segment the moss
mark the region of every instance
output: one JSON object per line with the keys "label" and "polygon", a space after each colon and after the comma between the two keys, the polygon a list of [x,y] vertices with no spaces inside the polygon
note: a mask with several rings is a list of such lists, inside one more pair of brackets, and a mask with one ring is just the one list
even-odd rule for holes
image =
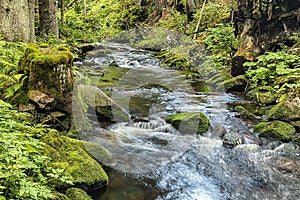
{"label": "moss", "polygon": [[300,130],[300,121],[293,121],[295,122],[291,122],[291,126],[292,125],[298,130]]}
{"label": "moss", "polygon": [[162,66],[166,66],[170,67],[174,69],[180,70],[184,70],[195,71],[195,69],[192,65],[188,60],[187,58],[186,58],[182,55],[181,54],[170,51],[165,51],[161,53],[156,57],[163,59],[163,60],[161,64]]}
{"label": "moss", "polygon": [[252,90],[247,93],[248,96],[257,103],[267,105],[274,103],[278,97],[278,95],[273,87],[269,86],[261,86],[263,87],[259,87]]}
{"label": "moss", "polygon": [[69,188],[66,192],[66,196],[71,200],[92,200],[92,199],[86,192],[81,189],[77,188]]}
{"label": "moss", "polygon": [[286,98],[282,100],[283,101],[276,105],[269,111],[268,116],[269,119],[274,119],[291,120],[295,120],[300,119],[300,95],[299,91],[297,92],[288,94]]}
{"label": "moss", "polygon": [[125,68],[110,68],[102,70],[103,74],[99,81],[98,86],[102,87],[105,86],[112,86],[117,85],[117,84],[119,80],[125,73],[129,71],[129,69]]}
{"label": "moss", "polygon": [[239,91],[243,92],[244,91],[246,86],[247,80],[245,76],[246,75],[238,75],[240,76],[233,77],[228,79],[224,81],[219,84],[218,85],[217,90],[224,87],[226,91]]}
{"label": "moss", "polygon": [[53,196],[52,200],[72,200],[70,199],[64,194],[60,193],[56,191],[53,192],[54,198]]}
{"label": "moss", "polygon": [[[89,155],[83,148],[83,144],[82,141],[77,140],[62,136],[55,132],[50,132],[42,139],[45,143],[44,150],[45,155],[49,156],[52,160],[52,165],[56,167],[65,169],[64,175],[70,177],[76,187],[82,188],[83,190],[100,188],[108,183],[108,176],[100,165],[92,158]],[[70,185],[59,180],[55,180],[52,184],[57,188],[66,188],[70,187]]]}
{"label": "moss", "polygon": [[296,131],[294,127],[291,125],[285,122],[279,121],[272,121],[270,122],[262,122],[254,126],[255,131],[257,131],[258,132],[260,137],[272,138],[281,140],[282,141],[290,141],[294,135]]}
{"label": "moss", "polygon": [[210,123],[208,119],[203,113],[199,112],[183,112],[185,113],[181,113],[173,115],[167,117],[166,121],[171,124],[178,130],[183,133],[187,133],[190,134],[194,133],[201,134],[205,133],[208,129]]}
{"label": "moss", "polygon": [[82,149],[83,149],[91,156],[96,160],[101,163],[106,164],[113,162],[113,158],[110,152],[104,148],[104,147],[99,144],[97,144],[95,143],[82,141],[81,144]]}
{"label": "moss", "polygon": [[53,67],[56,66],[58,64],[65,64],[70,63],[71,59],[74,59],[67,54],[69,53],[62,53],[58,54],[44,55],[37,56],[31,61],[36,65],[42,66],[40,65]]}
{"label": "moss", "polygon": [[247,110],[247,109],[242,106],[238,105],[240,106],[237,106],[233,109],[238,112],[239,112],[241,117],[245,119],[255,119],[256,117],[256,115],[255,115]]}

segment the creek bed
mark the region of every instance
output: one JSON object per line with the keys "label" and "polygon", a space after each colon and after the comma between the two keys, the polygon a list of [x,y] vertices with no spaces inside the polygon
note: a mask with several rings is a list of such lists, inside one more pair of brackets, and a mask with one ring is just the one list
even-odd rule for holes
{"label": "creek bed", "polygon": [[[200,200],[210,199],[214,200],[225,199],[289,199],[300,199],[300,168],[299,147],[291,143],[278,145],[273,148],[267,146],[262,148],[254,144],[248,144],[240,145],[233,149],[223,147],[220,137],[224,129],[233,129],[242,132],[246,132],[255,137],[252,126],[239,118],[230,105],[235,105],[235,102],[244,100],[240,96],[220,91],[208,92],[204,82],[192,82],[186,79],[177,71],[160,67],[160,61],[154,57],[152,52],[136,49],[124,44],[107,42],[90,53],[88,57],[80,64],[84,74],[92,69],[97,73],[90,73],[94,84],[110,95],[113,100],[128,111],[132,117],[146,119],[130,126],[125,122],[120,122],[108,127],[103,127],[95,125],[93,133],[84,137],[87,140],[101,144],[111,152],[114,158],[114,163],[103,163],[108,165],[109,184],[105,192],[92,194],[95,200],[148,200],[152,199],[163,200]],[[211,124],[209,131],[203,136],[192,134],[181,134],[165,122],[166,116],[180,112],[197,112],[202,111],[210,120]]]}

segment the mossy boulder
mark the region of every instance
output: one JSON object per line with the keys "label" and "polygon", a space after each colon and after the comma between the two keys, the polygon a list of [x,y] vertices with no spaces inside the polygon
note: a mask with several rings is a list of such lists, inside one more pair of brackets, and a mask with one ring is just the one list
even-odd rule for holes
{"label": "mossy boulder", "polygon": [[268,118],[271,119],[290,120],[295,120],[300,119],[300,88],[299,88],[293,92],[289,93],[285,99],[283,99],[283,101],[273,107],[268,114]]}
{"label": "mossy boulder", "polygon": [[291,122],[291,126],[292,124],[296,129],[296,130],[300,131],[300,121],[295,121]]}
{"label": "mossy boulder", "polygon": [[105,121],[116,122],[125,121],[129,121],[130,117],[126,110],[121,107],[116,103],[97,87],[79,84],[77,87],[80,97],[82,101],[81,103],[86,105],[88,107],[93,108],[96,112],[97,116],[102,120]]}
{"label": "mossy boulder", "polygon": [[201,134],[203,134],[207,131],[210,123],[209,120],[203,113],[199,112],[182,112],[184,113],[175,114],[167,117],[166,121],[171,124],[180,132],[184,134],[195,134],[195,133],[203,135]]}
{"label": "mossy boulder", "polygon": [[[74,186],[86,190],[91,190],[100,188],[108,184],[108,177],[106,173],[97,161],[93,159],[85,149],[85,145],[82,141],[74,139],[69,138],[65,136],[61,136],[56,132],[52,131],[42,138],[45,143],[44,148],[44,154],[48,156],[52,159],[52,165],[57,168],[60,168],[65,170],[63,175],[70,177],[71,181],[73,182]],[[69,188],[71,185],[62,181],[58,179],[51,183],[57,188]],[[109,153],[108,155],[102,155],[105,157],[112,157]],[[102,151],[102,153],[106,154],[106,151]]]}
{"label": "mossy boulder", "polygon": [[238,75],[240,76],[233,77],[228,79],[224,81],[219,84],[218,85],[217,90],[221,90],[219,89],[223,88],[227,91],[233,91],[244,92],[245,88],[246,88],[247,80],[245,76],[246,75]]}
{"label": "mossy boulder", "polygon": [[298,144],[299,146],[300,144],[300,135],[298,135],[294,140],[294,142]]}
{"label": "mossy boulder", "polygon": [[244,119],[254,119],[258,117],[254,114],[250,112],[244,107],[240,105],[238,106],[237,106],[233,109],[236,111],[240,113],[240,117]]}
{"label": "mossy boulder", "polygon": [[71,200],[93,200],[84,190],[77,188],[69,188],[66,192],[66,196]]}
{"label": "mossy boulder", "polygon": [[277,139],[283,141],[290,141],[294,135],[296,131],[294,127],[288,123],[275,120],[277,121],[266,122],[262,122],[254,126],[255,131],[257,131],[260,137],[263,137]]}
{"label": "mossy boulder", "polygon": [[52,200],[69,200],[69,199],[65,194],[57,192],[58,191],[54,191],[53,193],[54,197],[53,196]]}
{"label": "mossy boulder", "polygon": [[276,100],[278,97],[278,95],[276,91],[273,87],[269,86],[263,86],[261,87],[255,88],[251,90],[247,93],[248,96],[257,103],[267,105],[271,104],[276,102]]}

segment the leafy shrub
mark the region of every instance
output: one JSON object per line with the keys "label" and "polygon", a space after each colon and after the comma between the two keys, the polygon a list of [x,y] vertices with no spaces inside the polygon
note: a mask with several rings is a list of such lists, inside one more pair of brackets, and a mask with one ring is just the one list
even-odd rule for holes
{"label": "leafy shrub", "polygon": [[40,153],[43,143],[36,138],[45,134],[50,130],[42,126],[34,126],[29,123],[30,115],[25,113],[20,113],[12,108],[12,106],[0,100],[0,160],[0,195],[4,196],[8,199],[48,199],[53,197],[51,186],[47,185],[49,181],[54,178],[59,178],[69,182],[68,178],[60,176],[63,170],[51,168],[49,164],[50,159]]}
{"label": "leafy shrub", "polygon": [[236,37],[235,39],[234,32],[234,28],[228,24],[218,24],[217,26],[212,28],[208,28],[203,34],[204,39],[203,42],[206,48],[212,55],[212,57],[218,69],[227,68],[230,64],[232,55],[234,50],[237,49],[238,43],[238,41]]}
{"label": "leafy shrub", "polygon": [[157,24],[159,27],[166,28],[179,31],[182,33],[184,33],[186,29],[187,23],[187,16],[182,14],[179,12],[175,10],[169,10],[167,15],[165,19],[158,21],[158,24]]}
{"label": "leafy shrub", "polygon": [[[208,28],[214,27],[217,24],[221,22],[226,18],[228,18],[232,9],[231,5],[234,3],[230,1],[218,0],[217,2],[213,1],[214,2],[207,2],[204,8],[204,10],[202,14],[201,22],[199,27],[199,31],[204,31]],[[194,15],[194,20],[191,22],[190,27],[187,31],[188,34],[192,34],[195,30],[197,24],[202,11],[199,7]]]}
{"label": "leafy shrub", "polygon": [[135,0],[96,0],[88,2],[87,7],[87,15],[84,19],[83,12],[83,6],[81,1],[77,3],[79,5],[75,5],[65,12],[65,26],[60,29],[62,35],[66,37],[70,37],[75,40],[81,40],[86,41],[89,39],[94,38],[94,40],[114,35],[120,32],[120,31],[129,29],[134,27],[137,22],[142,20],[145,12],[142,7],[137,4]]}
{"label": "leafy shrub", "polygon": [[[280,77],[288,75],[294,75],[292,76],[300,75],[300,57],[297,55],[289,53],[282,51],[277,52],[268,52],[263,55],[259,56],[256,61],[252,62],[247,62],[243,65],[249,68],[246,74],[251,82],[252,86],[256,87],[256,86],[260,85],[264,86],[273,84]],[[284,84],[284,87],[292,88],[294,84],[290,85]],[[275,88],[279,88],[281,85],[275,85]],[[277,82],[279,84],[285,83],[284,82]],[[297,81],[297,79],[295,84],[299,84]]]}

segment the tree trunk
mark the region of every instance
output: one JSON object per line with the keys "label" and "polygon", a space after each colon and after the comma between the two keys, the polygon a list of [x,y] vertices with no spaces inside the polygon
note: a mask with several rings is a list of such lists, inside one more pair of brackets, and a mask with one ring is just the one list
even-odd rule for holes
{"label": "tree trunk", "polygon": [[45,37],[49,35],[50,34],[52,34],[58,37],[58,20],[57,13],[56,0],[39,0],[39,19],[40,23],[39,30],[39,34],[41,37]]}
{"label": "tree trunk", "polygon": [[34,27],[34,0],[0,0],[0,33],[3,34],[4,38],[8,40],[19,40],[27,42],[32,42],[35,40]]}
{"label": "tree trunk", "polygon": [[84,20],[86,20],[87,13],[86,8],[86,0],[83,0],[84,8],[84,12],[83,10],[84,14]]}
{"label": "tree trunk", "polygon": [[60,0],[60,5],[61,19],[61,26],[65,25],[64,24],[64,16],[65,4],[65,0]]}
{"label": "tree trunk", "polygon": [[239,38],[239,47],[233,58],[231,72],[234,77],[245,73],[246,69],[242,66],[245,61],[252,61],[259,55],[269,50],[271,50],[279,43],[287,43],[289,34],[294,31],[300,30],[300,23],[297,18],[300,6],[300,0],[286,0],[284,1],[278,0],[258,1],[250,0],[238,0],[238,10],[234,14],[235,33]]}

